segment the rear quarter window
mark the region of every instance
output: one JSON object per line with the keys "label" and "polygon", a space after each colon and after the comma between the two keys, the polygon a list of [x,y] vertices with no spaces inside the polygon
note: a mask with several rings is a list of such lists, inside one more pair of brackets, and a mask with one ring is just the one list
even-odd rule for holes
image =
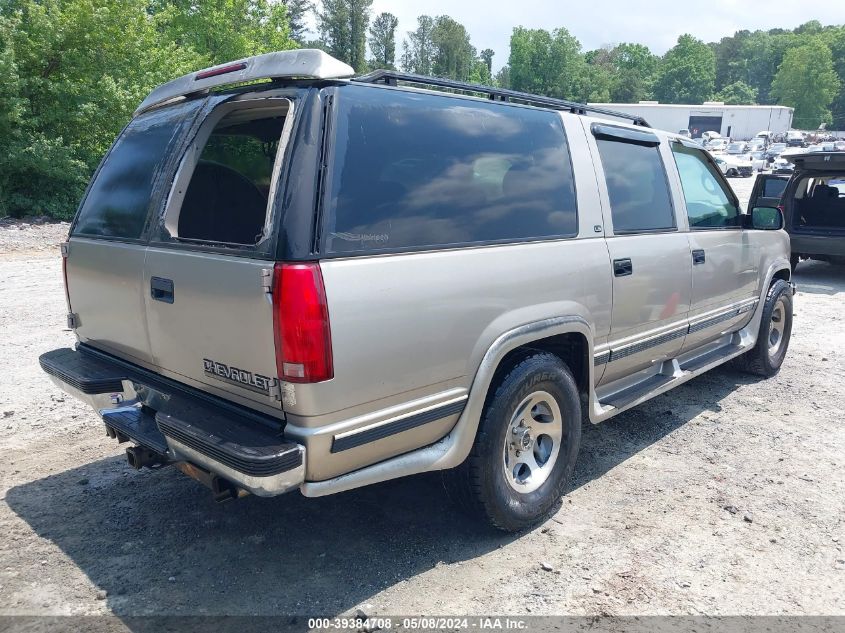
{"label": "rear quarter window", "polygon": [[532,108],[498,105],[472,100],[394,90],[350,86],[339,89],[334,129],[335,149],[330,171],[324,223],[325,250],[330,253],[363,252],[573,236],[577,233],[576,197],[569,152],[559,114]]}
{"label": "rear quarter window", "polygon": [[199,102],[189,102],[140,115],[131,121],[109,151],[94,180],[79,211],[72,231],[72,235],[126,239],[139,239],[142,235],[150,205],[154,185],[161,168],[172,153],[172,146],[179,131],[184,124],[190,122],[199,106]]}

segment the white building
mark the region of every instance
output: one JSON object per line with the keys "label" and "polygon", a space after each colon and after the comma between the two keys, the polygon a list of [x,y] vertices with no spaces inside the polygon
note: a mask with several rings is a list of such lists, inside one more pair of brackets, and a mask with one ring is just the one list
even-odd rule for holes
{"label": "white building", "polygon": [[694,138],[699,138],[704,131],[715,131],[726,137],[739,140],[747,140],[753,138],[760,131],[768,130],[774,133],[784,133],[792,127],[793,108],[782,106],[756,105],[752,106],[726,105],[721,102],[706,102],[700,105],[662,104],[655,101],[643,101],[637,104],[597,103],[591,105],[617,110],[644,118],[652,127],[676,133],[687,128]]}

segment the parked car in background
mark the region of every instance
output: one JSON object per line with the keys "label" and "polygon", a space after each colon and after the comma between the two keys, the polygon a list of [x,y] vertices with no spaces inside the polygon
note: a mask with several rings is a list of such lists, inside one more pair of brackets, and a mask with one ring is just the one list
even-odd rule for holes
{"label": "parked car in background", "polygon": [[780,156],[773,161],[770,166],[773,173],[776,174],[791,174],[794,169],[794,163],[791,162],[784,157]]}
{"label": "parked car in background", "polygon": [[761,150],[762,151],[751,152],[745,155],[748,160],[752,163],[753,170],[756,172],[761,172],[769,166],[768,160],[765,156],[765,152]]}
{"label": "parked car in background", "polygon": [[740,141],[736,141],[728,144],[725,151],[727,154],[734,155],[739,155],[747,153],[749,151],[749,147],[747,143]]}
{"label": "parked car in background", "polygon": [[839,140],[834,142],[834,150],[837,151],[845,151],[845,140]]}
{"label": "parked car in background", "polygon": [[729,139],[723,138],[713,138],[707,142],[706,147],[711,153],[721,153],[725,152],[729,144]]}
{"label": "parked car in background", "polygon": [[727,177],[751,177],[755,170],[754,165],[746,156],[738,155],[723,154],[714,156],[716,162],[723,174]]}
{"label": "parked car in background", "polygon": [[786,144],[790,147],[804,147],[806,143],[804,133],[796,130],[789,130],[786,134]]}
{"label": "parked car in background", "polygon": [[764,147],[769,145],[772,141],[774,135],[773,132],[766,130],[758,132],[755,136],[754,141],[760,140],[763,143]]}
{"label": "parked car in background", "polygon": [[686,138],[690,138],[692,137],[691,133],[689,129],[682,129],[678,131],[679,135],[684,137]]}
{"label": "parked car in background", "polygon": [[749,211],[758,206],[780,206],[784,212],[785,227],[791,238],[791,264],[793,271],[801,259],[812,259],[845,264],[845,153],[808,152],[789,156],[795,167],[789,175],[778,173],[758,177],[749,202]]}
{"label": "parked car in background", "polygon": [[772,143],[766,151],[766,158],[773,160],[779,156],[783,152],[787,149],[786,143]]}
{"label": "parked car in background", "polygon": [[[779,372],[791,336],[793,291],[782,213],[773,206],[742,214],[737,197],[705,151],[683,137],[650,128],[638,117],[560,100],[449,81],[449,86],[484,98],[443,92],[444,80],[381,70],[358,77],[350,66],[315,49],[262,54],[188,74],[155,88],[142,103],[99,165],[62,246],[67,322],[78,345],[41,354],[41,367],[61,388],[91,405],[111,438],[128,443],[127,461],[136,468],[172,465],[210,487],[218,501],[252,494],[267,497],[295,490],[314,498],[424,472],[444,470],[448,494],[481,520],[513,533],[556,513],[576,465],[583,419],[600,423],[729,361],[761,377]],[[712,405],[712,395],[700,394],[701,406]]]}

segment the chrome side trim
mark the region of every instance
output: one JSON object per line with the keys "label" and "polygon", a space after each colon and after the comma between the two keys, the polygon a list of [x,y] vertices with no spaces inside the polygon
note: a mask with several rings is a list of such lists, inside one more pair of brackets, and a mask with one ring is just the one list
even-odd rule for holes
{"label": "chrome side trim", "polygon": [[439,420],[461,412],[468,397],[467,394],[454,399],[371,424],[366,426],[334,435],[332,443],[331,452],[336,453],[359,446]]}
{"label": "chrome side trim", "polygon": [[735,303],[727,308],[721,308],[713,312],[698,316],[683,325],[656,335],[648,335],[640,339],[635,339],[618,347],[611,345],[611,349],[602,351],[594,356],[594,365],[598,366],[609,362],[613,362],[658,345],[707,328],[753,310],[758,302],[758,298],[750,298]]}
{"label": "chrome side trim", "polygon": [[669,331],[665,333],[619,347],[615,347],[611,349],[609,362],[613,362],[645,350],[662,344],[681,337],[687,335],[688,326],[686,325]]}

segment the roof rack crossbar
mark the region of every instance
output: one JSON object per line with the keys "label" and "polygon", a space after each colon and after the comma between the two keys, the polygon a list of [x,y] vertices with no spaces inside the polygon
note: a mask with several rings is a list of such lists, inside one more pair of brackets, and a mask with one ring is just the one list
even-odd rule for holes
{"label": "roof rack crossbar", "polygon": [[591,106],[586,104],[555,98],[454,80],[382,69],[350,79],[355,82],[396,86],[399,81],[423,86],[443,88],[486,95],[488,99],[495,101],[512,101],[534,106],[569,112],[581,115],[592,113],[628,120],[634,124],[644,127],[651,127],[644,118],[615,110]]}

